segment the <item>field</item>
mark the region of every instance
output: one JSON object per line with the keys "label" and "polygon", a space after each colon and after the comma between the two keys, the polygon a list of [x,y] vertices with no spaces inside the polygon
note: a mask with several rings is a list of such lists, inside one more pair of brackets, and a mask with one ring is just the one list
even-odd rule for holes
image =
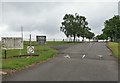
{"label": "field", "polygon": [[108,45],[112,51],[115,56],[120,59],[120,42],[119,44],[114,42],[109,42]]}
{"label": "field", "polygon": [[[60,45],[67,44],[73,44],[75,43],[61,42],[58,41],[54,42],[48,42],[44,45],[42,45],[38,46],[34,40],[32,43],[32,46],[36,47],[35,48],[35,52],[34,54],[39,56],[32,56],[16,57],[12,57],[15,56],[20,56],[20,50],[15,49],[13,50],[7,50],[7,59],[4,59],[4,50],[2,50],[2,54],[1,58],[3,58],[2,61],[2,66],[1,65],[0,67],[3,67],[1,68],[6,71],[11,70],[16,70],[21,69],[33,64],[38,63],[42,61],[44,61],[48,59],[49,58],[51,58],[55,56],[57,52],[55,49],[50,48],[50,46]],[[27,46],[29,46],[29,42],[28,41],[24,41],[24,49],[21,50],[21,54],[24,55],[28,54],[27,53]]]}

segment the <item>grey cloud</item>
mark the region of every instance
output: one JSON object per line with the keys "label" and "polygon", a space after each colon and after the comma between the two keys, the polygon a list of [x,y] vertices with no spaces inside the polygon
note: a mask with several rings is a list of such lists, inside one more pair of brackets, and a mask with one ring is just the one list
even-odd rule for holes
{"label": "grey cloud", "polygon": [[[43,29],[45,31],[43,32],[50,30],[55,32],[52,33],[56,32],[56,30],[54,31],[55,28],[53,28],[57,26],[55,25],[58,24],[56,19],[53,18],[56,16],[52,15],[52,14],[56,13],[54,11],[51,15],[52,8],[53,10],[56,6],[56,4],[54,3],[24,3],[26,2],[22,3],[21,2],[19,3],[4,3],[3,6],[3,22],[9,25],[10,28],[8,29],[11,30],[19,31],[19,27],[21,26],[25,27],[24,30],[27,31],[39,30]],[[59,5],[58,3],[57,5]]]}
{"label": "grey cloud", "polygon": [[23,2],[16,2],[18,3],[12,2],[3,3],[3,12],[2,10],[3,16],[3,22],[10,27],[8,27],[9,32],[10,31],[20,31],[20,27],[23,26],[24,30],[28,32],[31,31],[37,30],[46,34],[53,35],[59,33],[59,29],[63,16],[67,13],[71,13],[73,14],[77,12],[77,13],[86,17],[89,23],[90,28],[96,33],[101,33],[101,29],[103,28],[103,24],[104,20],[108,19],[114,15],[115,14],[117,14],[117,2],[113,2],[91,3],[80,2],[78,3],[61,3],[43,2]]}

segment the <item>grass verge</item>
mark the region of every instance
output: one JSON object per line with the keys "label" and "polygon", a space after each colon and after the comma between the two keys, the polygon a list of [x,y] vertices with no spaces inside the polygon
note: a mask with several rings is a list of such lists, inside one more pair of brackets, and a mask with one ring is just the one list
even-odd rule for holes
{"label": "grass verge", "polygon": [[[33,45],[35,49],[35,53],[34,54],[40,55],[38,56],[23,57],[12,57],[15,56],[19,56],[20,52],[21,51],[16,49],[12,50],[7,50],[7,59],[2,59],[2,66],[1,65],[0,68],[1,66],[3,70],[3,71],[16,70],[22,69],[30,65],[43,61],[48,60],[46,59],[51,58],[55,56],[57,52],[57,51],[49,47],[52,46],[60,45],[69,44],[73,44],[75,43],[61,42],[58,41],[54,42],[47,42],[46,45],[42,45],[38,46],[36,42],[33,41],[32,43],[32,47]],[[29,42],[28,41],[24,41],[24,49],[21,50],[22,55],[23,54],[27,54],[27,46],[29,46]],[[4,58],[4,49],[2,52],[2,56],[0,56],[0,57]]]}
{"label": "grass verge", "polygon": [[118,43],[112,42],[108,42],[108,45],[109,47],[112,51],[115,56],[120,59],[120,44]]}

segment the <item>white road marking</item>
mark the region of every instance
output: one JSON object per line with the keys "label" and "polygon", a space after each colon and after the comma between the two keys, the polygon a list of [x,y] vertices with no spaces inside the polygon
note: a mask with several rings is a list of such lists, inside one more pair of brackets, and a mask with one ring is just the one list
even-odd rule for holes
{"label": "white road marking", "polygon": [[67,55],[63,57],[67,58],[71,58],[70,57],[69,55]]}
{"label": "white road marking", "polygon": [[84,54],[82,57],[82,59],[85,58],[86,55]]}
{"label": "white road marking", "polygon": [[103,58],[103,55],[97,55],[100,59]]}

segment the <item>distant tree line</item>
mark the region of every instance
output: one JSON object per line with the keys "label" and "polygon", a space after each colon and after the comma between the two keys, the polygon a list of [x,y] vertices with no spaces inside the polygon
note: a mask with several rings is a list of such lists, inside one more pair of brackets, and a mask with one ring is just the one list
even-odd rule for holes
{"label": "distant tree line", "polygon": [[95,36],[98,38],[96,39],[103,40],[108,40],[109,37],[110,39],[110,41],[118,42],[120,39],[120,16],[118,15],[114,15],[113,17],[109,19],[104,22],[104,29],[102,29],[102,31],[103,33],[99,35]]}
{"label": "distant tree line", "polygon": [[63,22],[61,24],[63,25],[60,27],[60,31],[64,32],[64,34],[68,37],[72,37],[75,39],[73,41],[75,42],[76,37],[79,37],[77,38],[82,37],[83,38],[83,42],[85,37],[89,39],[89,40],[93,38],[95,35],[94,33],[89,30],[91,30],[88,26],[88,22],[87,22],[85,17],[83,16],[78,15],[80,14],[75,13],[75,15],[70,14],[66,14],[63,18]]}

